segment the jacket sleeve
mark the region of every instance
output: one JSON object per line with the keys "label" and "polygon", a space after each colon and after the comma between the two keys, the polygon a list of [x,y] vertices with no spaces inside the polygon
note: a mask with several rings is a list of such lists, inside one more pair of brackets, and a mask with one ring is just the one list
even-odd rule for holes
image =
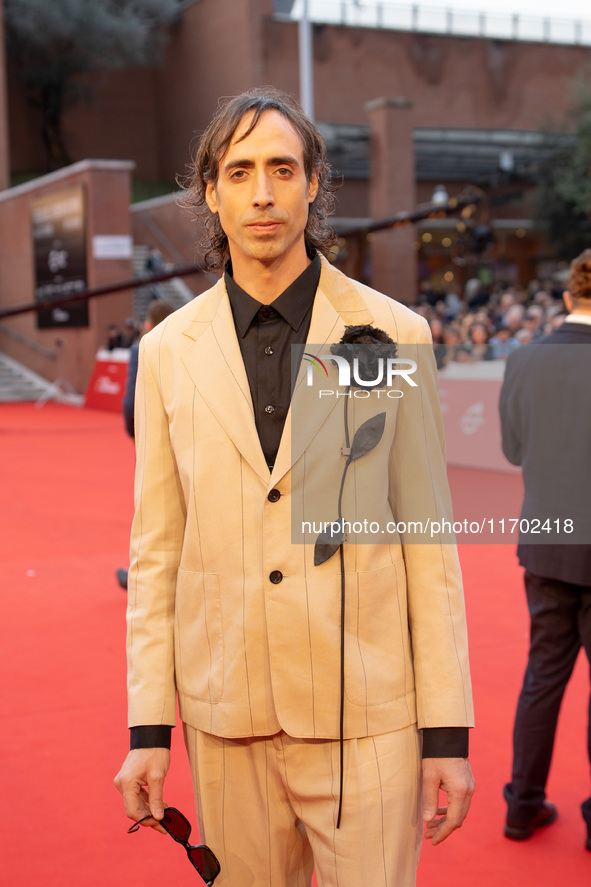
{"label": "jacket sleeve", "polygon": [[452,529],[453,517],[446,469],[443,427],[439,402],[437,374],[429,329],[422,317],[415,332],[418,386],[406,395],[400,410],[391,453],[390,486],[391,505],[397,520],[416,521],[416,527],[401,535],[406,574],[408,609],[417,702],[417,722],[419,728],[473,726],[473,716],[465,613],[461,571]]}
{"label": "jacket sleeve", "polygon": [[130,437],[134,438],[135,434],[134,423],[134,406],[136,382],[138,369],[138,356],[139,350],[138,343],[129,349],[129,359],[127,369],[126,386],[122,406],[125,428]]}
{"label": "jacket sleeve", "polygon": [[183,541],[186,512],[175,456],[169,433],[169,418],[163,402],[160,383],[162,338],[158,329],[141,341],[136,389],[136,447],[135,514],[132,527],[128,584],[127,638],[129,726],[148,725],[174,725],[176,710],[174,667],[174,620],[176,579]]}

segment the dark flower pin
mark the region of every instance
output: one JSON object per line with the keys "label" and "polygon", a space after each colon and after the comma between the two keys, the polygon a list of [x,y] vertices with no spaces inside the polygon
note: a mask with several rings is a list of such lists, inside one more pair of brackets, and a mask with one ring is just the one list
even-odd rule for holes
{"label": "dark flower pin", "polygon": [[[351,387],[368,390],[384,387],[386,379],[384,368],[388,358],[394,358],[397,353],[397,346],[387,333],[370,325],[347,326],[341,341],[330,348],[335,357],[346,359],[349,364],[351,372]],[[342,512],[342,498],[346,476],[350,464],[375,449],[383,436],[386,412],[381,412],[364,422],[355,432],[352,443],[349,439],[348,416],[348,396],[344,400],[345,450],[343,451],[347,458],[344,468],[338,498],[338,518],[317,537],[314,554],[314,565],[318,566],[332,557],[341,547],[344,540],[344,524]]]}
{"label": "dark flower pin", "polygon": [[397,346],[389,335],[382,330],[370,325],[346,326],[344,334],[339,343],[331,346],[331,353],[338,357],[346,359],[351,369],[352,387],[367,389],[381,388],[385,385],[386,377],[384,370],[388,358],[395,358],[397,353]]}

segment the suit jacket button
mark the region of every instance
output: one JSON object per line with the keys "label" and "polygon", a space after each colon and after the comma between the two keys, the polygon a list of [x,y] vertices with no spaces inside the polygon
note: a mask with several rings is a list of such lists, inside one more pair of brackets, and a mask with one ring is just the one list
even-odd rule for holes
{"label": "suit jacket button", "polygon": [[270,491],[268,495],[268,500],[273,503],[278,501],[280,499],[281,495],[280,491],[279,490],[275,488]]}
{"label": "suit jacket button", "polygon": [[283,575],[280,571],[276,570],[275,570],[271,572],[269,577],[270,581],[274,584],[278,584],[282,581],[283,577]]}

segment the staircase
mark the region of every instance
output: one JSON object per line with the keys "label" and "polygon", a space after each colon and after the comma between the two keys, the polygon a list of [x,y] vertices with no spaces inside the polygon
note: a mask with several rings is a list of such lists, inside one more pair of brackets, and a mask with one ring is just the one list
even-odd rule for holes
{"label": "staircase", "polygon": [[[138,287],[134,292],[134,315],[140,322],[145,319],[149,302],[157,298],[170,302],[174,306],[175,310],[189,302],[194,298],[194,294],[181,278],[174,278],[168,281]],[[144,245],[135,245],[133,252],[133,277],[140,279],[146,276],[145,267],[148,251],[148,247]]]}
{"label": "staircase", "polygon": [[34,401],[41,405],[50,399],[75,405],[80,405],[84,399],[80,396],[74,393],[68,383],[61,380],[51,383],[34,373],[5,354],[0,352],[0,403]]}
{"label": "staircase", "polygon": [[[0,351],[0,403],[33,401],[41,405],[49,399],[80,406],[84,400],[83,396],[75,393],[68,382],[60,379],[51,383],[34,373]],[[145,320],[148,303],[157,297],[170,302],[176,309],[183,306],[194,298],[194,294],[181,278],[174,278],[168,281],[138,286],[134,292],[134,315],[140,321]],[[148,246],[139,245],[134,247],[133,264],[133,274],[140,281],[145,275],[145,265],[148,252]]]}

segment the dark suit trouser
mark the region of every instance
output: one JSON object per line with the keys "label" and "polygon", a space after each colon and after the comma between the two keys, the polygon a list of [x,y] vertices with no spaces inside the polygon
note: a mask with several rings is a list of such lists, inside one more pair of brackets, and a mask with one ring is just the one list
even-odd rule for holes
{"label": "dark suit trouser", "polygon": [[[583,586],[538,576],[526,571],[524,578],[531,623],[529,659],[518,703],[513,736],[514,759],[511,783],[505,786],[504,793],[508,806],[507,818],[518,823],[527,823],[538,813],[546,797],[545,790],[551,759],[559,710],[565,689],[572,672],[579,650],[582,645],[591,664],[591,586]],[[591,797],[581,807],[591,835]],[[590,697],[588,729],[588,754],[591,762],[591,701]]]}

